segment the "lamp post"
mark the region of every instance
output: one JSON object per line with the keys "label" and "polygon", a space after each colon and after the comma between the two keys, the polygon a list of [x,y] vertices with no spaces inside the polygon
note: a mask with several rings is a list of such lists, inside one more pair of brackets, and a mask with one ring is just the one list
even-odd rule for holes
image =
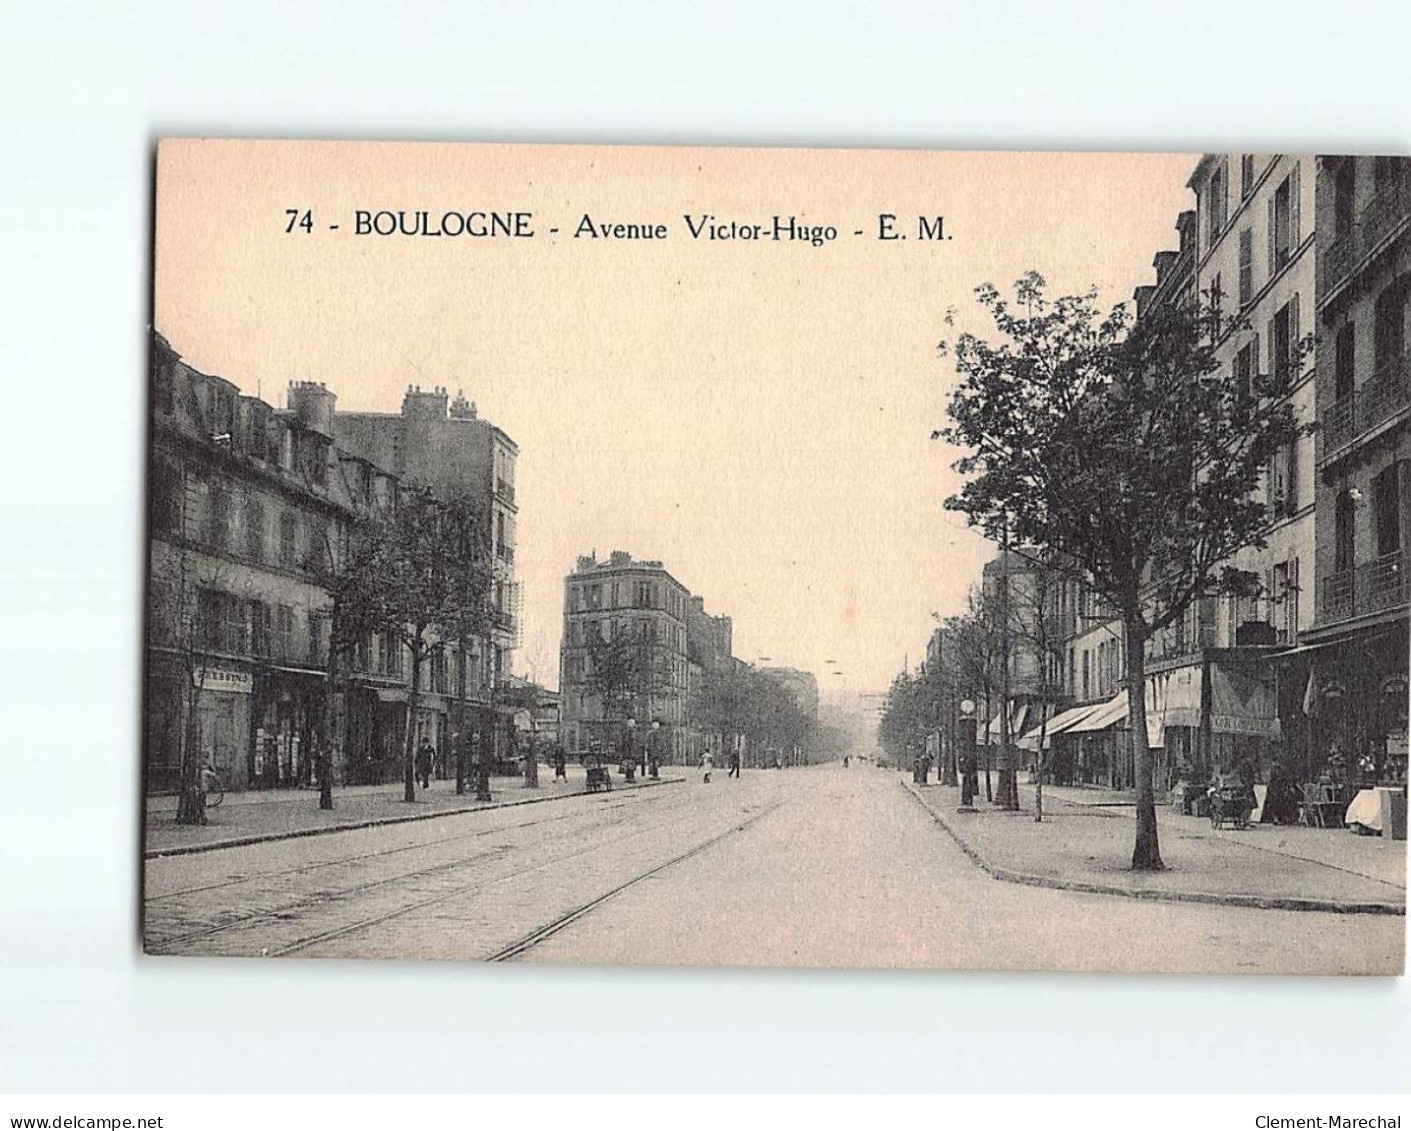
{"label": "lamp post", "polygon": [[630,717],[626,720],[627,736],[625,758],[625,775],[627,782],[635,781],[635,761],[633,755],[634,744],[633,740],[636,724],[636,718]]}
{"label": "lamp post", "polygon": [[659,779],[659,760],[658,747],[661,724],[659,719],[653,719],[651,726],[651,733],[648,752],[648,766],[649,776],[653,779]]}
{"label": "lamp post", "polygon": [[959,703],[960,714],[956,736],[957,758],[961,774],[961,803],[957,811],[974,812],[974,801],[978,786],[978,776],[975,751],[976,705],[973,700],[965,699]]}

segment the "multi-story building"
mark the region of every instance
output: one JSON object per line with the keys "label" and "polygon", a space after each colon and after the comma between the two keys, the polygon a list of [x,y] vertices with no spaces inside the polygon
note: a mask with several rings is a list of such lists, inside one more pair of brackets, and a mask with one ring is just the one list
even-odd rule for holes
{"label": "multi-story building", "polygon": [[[642,753],[642,744],[652,741],[661,760],[682,761],[691,755],[694,741],[689,731],[689,636],[690,592],[657,561],[635,559],[626,551],[613,551],[607,560],[599,561],[595,554],[579,557],[574,571],[565,577],[564,625],[561,646],[560,685],[563,739],[570,750],[580,753],[596,746],[615,754]],[[611,651],[616,671],[605,678],[603,665]]]}
{"label": "multi-story building", "polygon": [[[397,480],[375,465],[337,450],[332,437],[333,394],[313,382],[291,383],[285,411],[241,393],[235,384],[192,368],[160,335],[153,335],[151,362],[151,440],[149,458],[150,571],[144,745],[147,789],[160,792],[178,788],[183,742],[190,740],[235,788],[309,785],[325,716],[329,602],[325,582],[337,563],[346,526],[359,512],[389,508],[396,500]],[[358,738],[373,761],[396,757],[406,703],[401,665],[388,660],[377,671],[369,661],[349,700],[365,695],[373,706]],[[345,743],[336,743],[338,777],[349,774]],[[394,649],[377,640],[377,654],[385,659]]]}
{"label": "multi-story building", "polygon": [[[688,673],[687,702],[688,717],[705,681],[712,673],[717,675],[731,671],[737,662],[733,656],[733,623],[731,617],[706,613],[703,597],[693,596],[689,598],[687,624]],[[708,729],[704,730],[692,723],[688,728],[688,742],[687,757],[694,762],[708,749],[717,758],[724,757],[723,736]]]}
{"label": "multi-story building", "polygon": [[[493,693],[509,684],[513,652],[521,641],[520,593],[515,564],[517,509],[515,490],[516,444],[499,428],[479,416],[476,407],[460,393],[452,400],[443,386],[427,390],[409,385],[399,413],[333,412],[333,433],[341,448],[393,473],[404,486],[430,488],[439,498],[469,497],[483,512],[486,538],[494,556],[492,595],[494,625],[488,639],[472,647],[467,656],[467,683],[476,714],[470,722],[472,744],[490,738],[497,762],[507,747],[515,707]],[[436,657],[424,685],[426,691],[418,709],[417,740],[425,736],[437,751],[439,762],[448,759],[457,677],[444,658]]]}
{"label": "multi-story building", "polygon": [[1317,172],[1316,230],[1320,249],[1316,305],[1321,346],[1316,365],[1316,395],[1321,425],[1316,440],[1316,601],[1311,630],[1301,636],[1308,646],[1286,670],[1286,713],[1302,722],[1300,737],[1317,760],[1336,751],[1384,780],[1406,780],[1408,671],[1408,539],[1411,535],[1411,259],[1411,160],[1402,157],[1321,157]]}
{"label": "multi-story building", "polygon": [[[1257,579],[1255,590],[1245,597],[1206,597],[1193,603],[1183,618],[1147,642],[1147,727],[1158,791],[1183,774],[1198,778],[1251,762],[1267,768],[1285,735],[1281,721],[1277,654],[1296,647],[1313,620],[1315,513],[1313,441],[1304,435],[1269,465],[1259,492],[1270,513],[1263,546],[1241,549],[1229,564]],[[1314,353],[1305,339],[1315,283],[1314,164],[1308,156],[1204,154],[1188,182],[1198,205],[1178,218],[1179,249],[1156,255],[1156,285],[1137,288],[1134,298],[1139,319],[1165,304],[1203,303],[1218,310],[1226,324],[1215,343],[1216,356],[1228,381],[1249,384],[1252,376],[1280,366],[1291,376],[1286,396],[1300,424],[1317,421]],[[1075,706],[1054,719],[1056,776],[1117,786],[1133,783],[1131,746],[1121,738],[1126,722],[1123,629],[1097,597],[1078,588],[1072,638],[1063,645],[1067,691]]]}

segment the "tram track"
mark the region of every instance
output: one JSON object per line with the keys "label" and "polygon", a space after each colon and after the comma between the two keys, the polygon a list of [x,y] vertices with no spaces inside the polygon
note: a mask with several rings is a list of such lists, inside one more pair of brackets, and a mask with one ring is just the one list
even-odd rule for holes
{"label": "tram track", "polygon": [[[506,848],[463,856],[427,867],[399,873],[332,891],[324,890],[309,893],[275,907],[264,908],[224,921],[147,943],[146,949],[149,954],[167,954],[179,947],[262,922],[280,921],[303,909],[344,900],[393,884],[426,879],[502,856],[510,849]],[[483,878],[456,891],[462,893],[528,873],[594,851],[657,831],[673,823],[675,816],[688,801],[675,802],[663,815],[664,819],[646,827],[629,833],[624,837],[616,835],[615,830],[621,823],[621,818],[594,826],[607,834],[586,847],[529,865],[499,877]],[[525,822],[518,825],[486,832],[512,832],[540,822]],[[355,863],[362,857],[348,857],[335,862],[327,862],[327,866]],[[294,950],[313,943],[295,944]],[[426,848],[424,843],[410,847]],[[465,836],[446,840],[469,839]]]}
{"label": "tram track", "polygon": [[[326,860],[316,861],[290,867],[235,876],[212,883],[192,886],[145,897],[144,903],[151,905],[178,898],[262,881],[315,873],[320,870],[427,849],[461,841],[514,832],[526,828],[578,819],[643,803],[635,795],[588,811],[578,810],[492,828],[431,839],[400,846]],[[463,816],[463,813],[448,813],[447,817]]]}
{"label": "tram track", "polygon": [[[526,951],[627,889],[743,831],[781,807],[786,802],[778,802],[688,850],[639,873],[605,893],[561,916],[485,959],[489,961],[505,961]],[[270,953],[268,957],[287,957],[309,948],[350,936],[415,912],[439,905],[486,887],[584,855],[607,846],[605,841],[493,879],[483,880],[446,892],[297,941]],[[664,821],[632,835],[638,836],[659,830],[672,822]]]}
{"label": "tram track", "polygon": [[651,868],[546,924],[486,959],[491,962],[509,961],[530,950],[635,885],[703,852],[725,840],[742,832],[783,806],[787,802],[778,802],[761,812],[675,857]]}

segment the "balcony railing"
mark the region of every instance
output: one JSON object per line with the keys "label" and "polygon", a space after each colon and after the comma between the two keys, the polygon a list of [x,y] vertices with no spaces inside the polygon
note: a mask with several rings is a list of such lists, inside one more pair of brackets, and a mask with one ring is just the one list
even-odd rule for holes
{"label": "balcony railing", "polygon": [[1400,550],[1350,569],[1336,572],[1320,580],[1319,619],[1324,622],[1337,621],[1380,610],[1406,606],[1411,599],[1411,587],[1408,583],[1406,555]]}
{"label": "balcony railing", "polygon": [[1361,435],[1370,431],[1411,403],[1411,354],[1406,354],[1382,365],[1363,386],[1339,398],[1325,415],[1322,423],[1323,453],[1325,458]]}
{"label": "balcony railing", "polygon": [[1364,206],[1349,229],[1335,238],[1326,249],[1320,248],[1320,299],[1343,283],[1357,266],[1403,221],[1411,216],[1411,177],[1403,176],[1398,177]]}
{"label": "balcony railing", "polygon": [[513,506],[515,500],[515,489],[513,484],[503,479],[497,479],[495,482],[495,495]]}

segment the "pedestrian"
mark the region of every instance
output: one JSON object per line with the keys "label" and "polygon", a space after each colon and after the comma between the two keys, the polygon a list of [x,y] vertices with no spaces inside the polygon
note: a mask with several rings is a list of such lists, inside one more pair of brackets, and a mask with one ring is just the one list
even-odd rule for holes
{"label": "pedestrian", "polygon": [[713,768],[713,762],[711,754],[708,750],[704,754],[701,761],[701,766],[703,773],[703,783],[709,784],[711,779],[711,775]]}
{"label": "pedestrian", "polygon": [[566,755],[562,743],[555,743],[553,758],[554,760],[554,775],[555,785],[561,778],[566,785]]}
{"label": "pedestrian", "polygon": [[434,751],[427,738],[423,736],[416,751],[415,766],[417,776],[423,789],[429,789],[431,771],[434,757]]}
{"label": "pedestrian", "polygon": [[728,766],[727,777],[733,777],[738,779],[740,776],[740,756],[738,751],[732,750],[728,757]]}

